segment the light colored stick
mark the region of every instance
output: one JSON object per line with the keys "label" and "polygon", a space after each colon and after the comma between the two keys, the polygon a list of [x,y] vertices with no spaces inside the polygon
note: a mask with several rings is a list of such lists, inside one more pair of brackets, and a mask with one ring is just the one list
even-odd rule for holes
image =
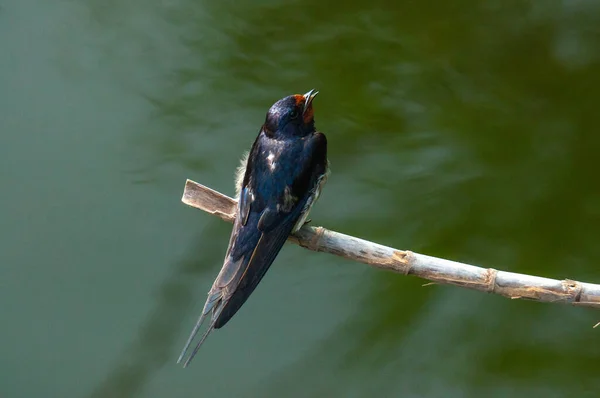
{"label": "light colored stick", "polygon": [[[376,267],[408,275],[414,275],[439,284],[449,284],[500,295],[513,299],[525,299],[543,302],[551,302],[570,303],[575,305],[600,308],[600,285],[566,279],[562,281],[546,278],[496,270],[491,268],[487,269],[407,251],[399,250],[340,233],[328,230],[322,227],[312,227],[305,225],[295,234],[289,237],[288,240],[310,250],[329,253]],[[185,186],[182,202],[190,206],[200,209],[217,216],[226,221],[233,222],[237,203],[236,200],[188,179]]]}

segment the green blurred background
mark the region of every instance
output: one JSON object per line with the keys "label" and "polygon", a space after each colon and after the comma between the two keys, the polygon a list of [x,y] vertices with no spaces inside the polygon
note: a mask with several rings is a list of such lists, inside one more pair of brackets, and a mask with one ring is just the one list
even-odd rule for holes
{"label": "green blurred background", "polygon": [[384,1],[172,0],[5,0],[0,3],[0,303],[0,394],[1,398],[58,397],[561,397],[600,397],[600,330],[591,328],[600,318],[598,310],[518,301],[447,286],[422,287],[423,280],[368,268],[361,264],[287,245],[251,299],[227,326],[212,335],[188,370],[174,364],[220,267],[231,226],[179,202],[186,177],[231,195],[238,158],[251,144],[270,104],[286,95],[320,89],[315,106],[317,127],[328,135],[332,176],[312,214],[313,223],[391,246],[483,266],[550,277],[600,282],[600,215],[598,105],[600,101],[600,3],[596,1],[518,1],[388,2]]}

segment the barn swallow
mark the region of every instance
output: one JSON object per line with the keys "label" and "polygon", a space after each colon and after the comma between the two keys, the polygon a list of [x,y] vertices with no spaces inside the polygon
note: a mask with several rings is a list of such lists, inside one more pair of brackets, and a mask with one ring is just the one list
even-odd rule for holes
{"label": "barn swallow", "polygon": [[312,103],[317,91],[311,90],[305,94],[290,95],[274,103],[266,114],[266,118],[250,151],[242,160],[236,176],[236,193],[238,204],[234,223],[223,265],[209,292],[202,312],[177,362],[181,362],[204,320],[210,315],[210,324],[183,366],[187,367],[211,331],[223,327],[242,306],[262,279],[289,236],[303,226],[312,206],[317,200],[329,174],[329,163],[327,157],[327,142],[324,134],[316,131]]}

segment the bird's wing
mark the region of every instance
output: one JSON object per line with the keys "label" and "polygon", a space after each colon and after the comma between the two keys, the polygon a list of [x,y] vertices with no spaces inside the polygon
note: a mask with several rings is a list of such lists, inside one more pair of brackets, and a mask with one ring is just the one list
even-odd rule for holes
{"label": "bird's wing", "polygon": [[[277,217],[266,209],[261,215],[254,213],[249,215],[246,226],[238,232],[247,231],[249,233],[232,236],[232,244],[221,270],[208,294],[208,298],[201,315],[190,336],[179,358],[178,363],[182,360],[205,318],[211,313],[211,321],[208,328],[183,366],[186,367],[193,358],[206,338],[213,329],[222,327],[239,309],[244,303],[264,276],[282,247],[299,217],[305,200],[296,206],[293,212],[287,215],[279,222],[267,230],[261,231],[257,228],[263,215],[270,218],[274,221]],[[250,246],[254,245],[254,249],[248,250],[236,258],[232,253],[235,249],[235,245]]]}
{"label": "bird's wing", "polygon": [[[211,313],[210,325],[183,366],[188,365],[212,330],[224,326],[245,302],[261,280],[275,259],[304,210],[312,191],[316,187],[318,179],[326,171],[320,166],[326,163],[326,153],[317,149],[316,155],[296,178],[293,184],[266,201],[256,200],[255,195],[247,186],[242,187],[239,200],[238,211],[224,264],[210,291],[202,313],[189,338],[178,360],[181,361],[205,318]],[[291,193],[292,186],[302,186],[302,196]],[[290,197],[294,197],[294,203],[289,203]],[[285,207],[276,205],[286,202]]]}
{"label": "bird's wing", "polygon": [[[215,328],[219,328],[225,325],[244,303],[262,279],[286,241],[298,219],[307,199],[303,198],[290,213],[277,212],[268,208],[263,212],[258,222],[258,229],[260,236],[255,248],[242,256],[242,265],[239,269],[244,269],[235,288],[231,290],[232,284],[217,286],[218,291],[225,289],[223,297],[227,300],[215,324]],[[214,293],[221,294],[219,291]]]}

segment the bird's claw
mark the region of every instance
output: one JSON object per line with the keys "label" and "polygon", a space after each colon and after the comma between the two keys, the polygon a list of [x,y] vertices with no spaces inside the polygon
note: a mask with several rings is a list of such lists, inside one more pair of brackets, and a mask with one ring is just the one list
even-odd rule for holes
{"label": "bird's claw", "polygon": [[309,219],[305,221],[303,225],[307,225],[312,222],[312,219]]}

